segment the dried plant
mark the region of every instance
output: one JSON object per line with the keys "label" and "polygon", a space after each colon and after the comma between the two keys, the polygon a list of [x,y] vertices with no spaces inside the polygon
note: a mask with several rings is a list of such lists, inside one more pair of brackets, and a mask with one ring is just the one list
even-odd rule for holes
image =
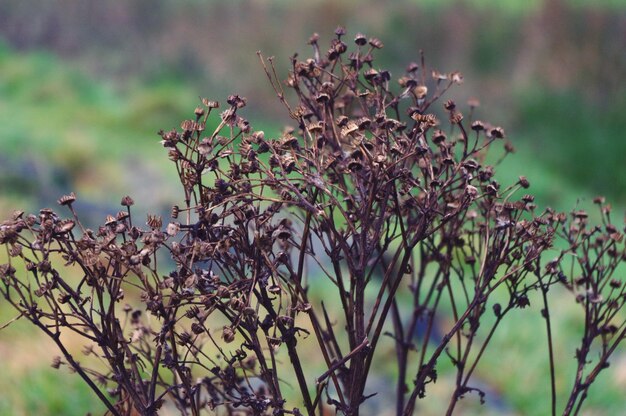
{"label": "dried plant", "polygon": [[[437,378],[438,362],[451,361],[457,373],[446,414],[452,414],[460,398],[470,393],[485,394],[472,378],[493,334],[511,311],[528,306],[530,292],[542,293],[551,362],[552,414],[556,414],[555,371],[549,304],[552,286],[565,285],[584,308],[584,334],[576,355],[578,370],[564,414],[577,414],[590,386],[625,336],[623,282],[613,276],[624,258],[623,235],[610,222],[608,206],[601,200],[603,227],[590,227],[585,212],[574,212],[571,217],[548,209],[538,212],[531,195],[519,195],[530,183],[523,177],[509,187],[498,184],[486,153],[496,144],[503,143],[504,154],[514,151],[501,128],[472,118],[476,101],[470,102],[464,115],[453,100],[434,106],[448,89],[464,80],[460,72],[445,74],[428,70],[424,61],[409,64],[396,89],[388,71],[375,68],[373,55],[383,42],[357,33],[352,51],[345,42],[345,30],[338,28],[328,50],[321,51],[317,34],[309,39],[314,57],[302,61],[295,56],[286,82],[280,82],[271,59],[258,55],[268,79],[296,125],[273,138],[253,129],[241,113],[247,99],[232,94],[214,130],[206,130],[219,104],[205,98],[179,129],[160,132],[161,142],[178,171],[184,199],[172,209],[170,222],[149,214],[145,226],[133,216],[131,197],[122,198],[123,209],[95,231],[85,228],[74,208],[74,193],[57,201],[69,211],[68,219],[47,208],[32,216],[17,212],[0,226],[0,241],[6,248],[9,260],[1,267],[2,293],[7,302],[54,340],[61,352],[53,367],[67,366],[82,377],[113,415],[156,415],[166,401],[185,414],[326,414],[331,409],[343,415],[356,415],[374,394],[367,384],[384,342],[391,344],[397,361],[396,414],[411,415]],[[85,365],[67,348],[63,335],[72,331],[85,341]],[[312,297],[308,289],[316,281],[323,281],[324,299]],[[298,398],[284,393],[289,380],[297,386]],[[414,337],[417,326],[424,328],[421,338]],[[321,364],[307,358],[313,353],[319,355]],[[445,317],[449,325],[436,324]]]}

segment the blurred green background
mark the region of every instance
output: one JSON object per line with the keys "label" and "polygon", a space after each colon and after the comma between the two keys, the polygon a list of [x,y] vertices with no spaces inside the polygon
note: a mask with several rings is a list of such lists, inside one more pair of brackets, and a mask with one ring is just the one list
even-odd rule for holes
{"label": "blurred green background", "polygon": [[[120,198],[128,193],[136,200],[139,212],[164,211],[182,198],[156,131],[174,128],[191,115],[201,96],[223,101],[230,92],[248,97],[249,105],[245,112],[254,128],[276,133],[288,120],[266,80],[255,54],[257,50],[274,57],[284,77],[293,53],[308,54],[307,38],[317,31],[326,45],[337,25],[346,25],[350,37],[359,31],[384,41],[377,63],[398,78],[408,62],[418,60],[422,48],[429,66],[446,72],[461,70],[466,82],[448,95],[461,103],[473,96],[481,99],[477,117],[503,126],[517,150],[497,171],[502,184],[512,183],[520,174],[528,177],[539,206],[549,205],[561,210],[590,206],[592,197],[600,193],[612,202],[620,222],[626,203],[626,2],[619,0],[437,0],[365,1],[310,0],[305,3],[285,1],[117,0],[107,2],[64,0],[3,0],[0,4],[0,215],[3,219],[15,209],[33,210],[54,205],[59,196],[73,190],[79,195],[79,211],[95,225],[117,209]],[[80,415],[104,411],[77,378],[50,369],[53,347],[24,322],[19,321],[0,333],[0,415]],[[514,327],[503,328],[484,364],[482,377],[505,405],[477,408],[470,403],[458,414],[546,415],[549,403],[542,321],[537,310],[521,317]],[[626,415],[626,354],[622,351],[591,392],[586,415]],[[558,356],[563,358],[560,393],[569,390],[577,313],[565,306],[557,335]],[[14,315],[0,300],[0,326]],[[424,414],[438,414],[437,406],[423,408]],[[434,395],[446,385],[432,388]]]}

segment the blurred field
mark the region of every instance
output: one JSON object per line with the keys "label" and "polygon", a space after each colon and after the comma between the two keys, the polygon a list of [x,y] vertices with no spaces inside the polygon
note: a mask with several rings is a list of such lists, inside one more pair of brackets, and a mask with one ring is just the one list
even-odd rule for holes
{"label": "blurred field", "polygon": [[[129,193],[137,202],[138,212],[164,212],[181,197],[156,131],[174,128],[191,115],[200,96],[223,101],[230,92],[249,97],[247,112],[253,127],[275,133],[290,121],[279,105],[259,65],[254,51],[276,56],[279,71],[285,76],[293,52],[308,53],[305,42],[313,31],[319,32],[325,45],[337,24],[346,25],[351,36],[358,31],[381,38],[386,46],[379,54],[396,79],[408,62],[418,60],[423,48],[429,66],[444,71],[462,70],[466,83],[449,94],[460,102],[475,96],[481,100],[478,117],[503,126],[517,150],[498,170],[498,179],[505,185],[526,174],[539,206],[551,205],[560,210],[571,210],[578,204],[589,208],[591,197],[603,193],[614,205],[616,218],[622,218],[626,204],[626,134],[626,2],[618,0],[500,1],[491,0],[445,1],[311,1],[299,7],[285,1],[258,0],[250,2],[139,0],[102,2],[61,0],[45,2],[6,0],[0,3],[0,215],[3,219],[14,209],[34,210],[56,204],[57,197],[72,190],[79,195],[78,210],[96,224],[118,209],[119,199]],[[0,332],[0,415],[78,415],[103,413],[102,407],[76,377],[49,368],[54,348],[22,320]],[[537,415],[547,413],[549,401],[544,330],[538,307],[517,316],[498,332],[478,375],[505,405],[499,407],[478,408],[476,398],[468,398],[464,415],[483,414]],[[589,415],[617,415],[626,408],[626,355],[623,350],[592,390],[586,408]],[[557,350],[561,365],[559,393],[566,394],[572,372],[577,311],[565,305],[554,305],[560,314],[557,329]],[[0,299],[0,326],[14,316]],[[395,369],[381,369],[381,385],[387,384]],[[445,391],[445,379],[431,390],[433,395]],[[424,408],[424,414],[439,415],[440,408]],[[322,298],[322,288],[312,288]]]}

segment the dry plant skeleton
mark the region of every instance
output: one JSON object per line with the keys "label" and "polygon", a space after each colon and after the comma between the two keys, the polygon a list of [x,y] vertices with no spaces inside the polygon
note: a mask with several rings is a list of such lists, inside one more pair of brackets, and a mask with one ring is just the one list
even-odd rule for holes
{"label": "dry plant skeleton", "polygon": [[[75,194],[61,197],[62,213],[44,208],[36,215],[17,212],[0,226],[0,241],[8,256],[0,268],[0,291],[6,301],[58,344],[61,353],[52,366],[67,366],[84,380],[106,406],[109,415],[156,415],[166,402],[184,415],[217,414],[359,414],[375,394],[367,384],[377,360],[386,360],[379,346],[387,343],[395,353],[397,372],[395,405],[397,415],[411,415],[437,378],[438,362],[451,359],[456,375],[446,412],[451,415],[460,399],[469,393],[485,394],[472,378],[492,336],[511,311],[528,306],[530,292],[541,292],[548,339],[552,338],[549,302],[555,284],[568,288],[585,313],[584,335],[576,354],[578,370],[567,403],[556,403],[553,343],[549,342],[553,413],[578,414],[588,390],[625,335],[624,311],[625,285],[614,275],[624,258],[623,231],[610,222],[610,206],[598,198],[603,224],[589,226],[587,213],[578,210],[569,215],[536,208],[525,177],[507,187],[497,182],[486,152],[501,143],[505,154],[513,151],[502,128],[474,119],[475,101],[462,110],[453,100],[441,101],[448,89],[464,80],[459,72],[444,74],[428,69],[422,56],[396,82],[388,71],[376,68],[374,55],[383,42],[357,33],[351,47],[342,28],[338,28],[328,50],[322,50],[317,35],[311,36],[312,58],[293,57],[287,80],[280,81],[272,60],[259,55],[262,69],[295,124],[276,138],[254,130],[241,114],[247,99],[232,94],[220,114],[218,102],[203,99],[193,118],[182,122],[180,129],[160,132],[161,143],[178,172],[183,197],[168,221],[151,214],[145,223],[134,216],[131,197],[121,199],[122,210],[108,217],[97,230],[86,229],[74,207]],[[72,332],[85,340],[84,363],[64,343],[64,334]],[[314,280],[323,281],[324,302],[310,294],[309,287]],[[423,337],[415,339],[413,327],[425,321]],[[451,323],[442,329],[435,326],[441,316]],[[313,350],[322,363],[307,359]]]}

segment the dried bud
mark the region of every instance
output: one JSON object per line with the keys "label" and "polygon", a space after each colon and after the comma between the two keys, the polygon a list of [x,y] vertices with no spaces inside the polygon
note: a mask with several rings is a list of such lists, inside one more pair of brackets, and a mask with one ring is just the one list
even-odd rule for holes
{"label": "dried bud", "polygon": [[61,293],[58,297],[57,299],[60,304],[66,304],[71,299],[71,295],[70,295],[66,293]]}
{"label": "dried bud", "polygon": [[245,302],[240,298],[238,297],[234,297],[230,299],[229,305],[233,310],[238,311],[242,311],[245,306]]}
{"label": "dried bud", "polygon": [[12,245],[9,251],[9,255],[12,257],[17,257],[21,255],[22,251],[22,246],[20,245],[15,244],[13,245]]}
{"label": "dried bud", "polygon": [[449,77],[451,81],[457,84],[462,84],[463,82],[463,75],[459,72],[458,71],[450,74]]}
{"label": "dried bud", "polygon": [[450,117],[450,122],[454,124],[459,124],[463,120],[463,116],[461,113],[457,112],[455,113],[453,113]]}
{"label": "dried bud", "polygon": [[107,215],[105,221],[105,226],[109,226],[113,225],[117,223],[117,218],[111,215]]}
{"label": "dried bud", "polygon": [[51,367],[55,369],[59,369],[60,365],[63,363],[61,357],[59,356],[55,356],[52,361],[51,366]]}
{"label": "dried bud", "polygon": [[367,43],[367,39],[365,35],[361,33],[357,33],[354,41],[357,45],[362,46],[366,44]]}
{"label": "dried bud", "polygon": [[63,220],[58,223],[55,227],[55,233],[60,234],[65,234],[69,232],[74,228],[75,224],[76,223],[72,220],[68,219],[67,220]]}
{"label": "dried bud", "polygon": [[235,107],[239,109],[245,107],[247,100],[245,97],[241,97],[238,95],[230,95],[227,100],[228,104]]}
{"label": "dried bud", "polygon": [[476,120],[471,125],[471,129],[478,132],[478,131],[482,131],[486,128],[485,127],[482,121]]}
{"label": "dried bud", "polygon": [[322,104],[327,102],[330,100],[330,96],[328,94],[324,93],[319,93],[316,98],[316,102]]}
{"label": "dried bud", "polygon": [[478,189],[475,187],[471,185],[467,185],[465,189],[466,194],[471,198],[473,199],[477,197],[478,193]]}
{"label": "dried bud", "polygon": [[530,301],[528,297],[525,295],[521,295],[517,297],[516,302],[515,302],[517,307],[522,308],[522,309],[530,305]]}
{"label": "dried bud", "polygon": [[418,99],[424,99],[428,92],[428,88],[425,86],[423,85],[419,85],[415,87],[413,91],[415,95]]}
{"label": "dried bud", "polygon": [[501,317],[502,309],[501,311],[501,306],[499,303],[495,303],[493,306],[493,310],[496,317]]}
{"label": "dried bud", "polygon": [[449,79],[447,74],[444,74],[436,70],[433,70],[431,74],[432,78],[438,81],[445,80]]}
{"label": "dried bud", "polygon": [[181,334],[180,332],[178,344],[182,346],[189,344],[191,342],[192,336],[187,332],[182,332]]}
{"label": "dried bud", "polygon": [[438,129],[434,131],[432,139],[434,143],[439,144],[445,141],[446,137],[446,135],[443,131]]}
{"label": "dried bud", "polygon": [[133,200],[130,196],[126,196],[122,198],[121,203],[122,206],[130,207],[130,206],[134,205],[134,201]]}
{"label": "dried bud", "polygon": [[76,200],[76,196],[74,192],[69,193],[71,194],[65,195],[64,195],[57,201],[59,205],[66,206],[68,206],[72,204]]}
{"label": "dried bud", "polygon": [[117,222],[122,221],[129,217],[129,213],[126,211],[119,211],[116,215],[116,220],[119,221]]}
{"label": "dried bud", "polygon": [[169,223],[167,227],[166,231],[169,236],[174,236],[179,233],[180,228],[180,224],[178,223]]}
{"label": "dried bud", "polygon": [[525,189],[529,188],[530,184],[528,180],[525,176],[520,176],[518,180],[518,184],[523,188]]}
{"label": "dried bud", "polygon": [[497,139],[501,139],[504,138],[504,130],[500,127],[493,127],[489,132],[489,136]]}
{"label": "dried bud", "polygon": [[195,322],[191,324],[191,329],[194,334],[201,334],[205,332],[205,330],[204,326],[196,322]]}
{"label": "dried bud", "polygon": [[147,220],[146,224],[152,229],[154,230],[159,229],[162,227],[162,219],[160,216],[156,215],[148,214],[147,216]]}
{"label": "dried bud", "polygon": [[203,98],[202,101],[203,105],[204,105],[209,108],[219,108],[219,102],[206,99],[207,98]]}
{"label": "dried bud", "polygon": [[290,238],[291,238],[291,232],[288,227],[283,226],[279,226],[272,234],[272,238],[275,239],[286,240]]}
{"label": "dried bud", "polygon": [[384,46],[383,42],[376,38],[370,38],[369,43],[372,47],[376,49],[380,49],[384,47]]}
{"label": "dried bud", "polygon": [[228,326],[224,326],[223,329],[222,338],[226,343],[230,343],[234,341],[235,337],[235,333],[233,329],[232,328]]}

